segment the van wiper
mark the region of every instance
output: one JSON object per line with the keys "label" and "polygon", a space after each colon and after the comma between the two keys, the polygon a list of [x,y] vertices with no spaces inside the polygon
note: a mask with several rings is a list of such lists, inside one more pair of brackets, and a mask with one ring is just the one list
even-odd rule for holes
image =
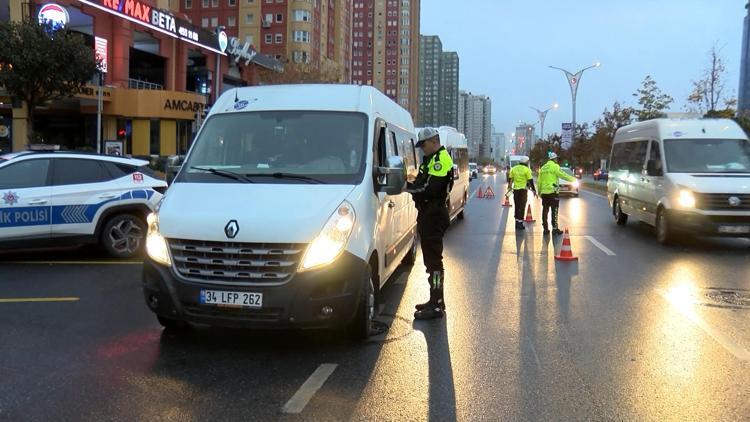
{"label": "van wiper", "polygon": [[325,182],[321,180],[308,176],[304,175],[289,173],[276,172],[274,173],[255,173],[245,174],[245,176],[250,177],[271,177],[279,179],[292,179],[304,181],[311,184],[324,184]]}
{"label": "van wiper", "polygon": [[253,181],[241,174],[236,173],[229,171],[218,169],[211,167],[206,167],[192,166],[191,169],[208,172],[217,175],[246,183],[254,183]]}

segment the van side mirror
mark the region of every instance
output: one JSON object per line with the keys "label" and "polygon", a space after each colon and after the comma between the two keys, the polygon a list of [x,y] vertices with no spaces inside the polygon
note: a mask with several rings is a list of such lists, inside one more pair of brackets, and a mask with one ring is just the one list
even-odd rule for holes
{"label": "van side mirror", "polygon": [[376,170],[376,179],[378,184],[377,189],[379,192],[383,192],[389,195],[397,195],[404,192],[406,185],[406,168],[403,159],[398,156],[390,156],[387,161],[387,167],[378,167]]}
{"label": "van side mirror", "polygon": [[458,165],[454,164],[453,167],[453,180],[458,180],[460,175],[459,169]]}
{"label": "van side mirror", "polygon": [[165,172],[167,184],[171,185],[177,174],[181,168],[184,161],[185,157],[184,155],[172,155],[167,158],[165,166]]}
{"label": "van side mirror", "polygon": [[661,163],[656,160],[648,160],[647,165],[647,174],[650,176],[654,176],[656,177],[663,176],[663,171],[660,164]]}

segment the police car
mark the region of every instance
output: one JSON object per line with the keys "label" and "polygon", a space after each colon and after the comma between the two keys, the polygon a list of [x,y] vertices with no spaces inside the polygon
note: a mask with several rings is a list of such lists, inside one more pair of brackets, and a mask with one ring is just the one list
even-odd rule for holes
{"label": "police car", "polygon": [[146,166],[148,161],[82,153],[47,151],[27,151],[0,156],[0,249],[36,247],[63,244],[100,243],[111,256],[118,258],[131,258],[142,249],[146,232],[146,216],[156,207],[167,187],[166,183],[158,179]]}

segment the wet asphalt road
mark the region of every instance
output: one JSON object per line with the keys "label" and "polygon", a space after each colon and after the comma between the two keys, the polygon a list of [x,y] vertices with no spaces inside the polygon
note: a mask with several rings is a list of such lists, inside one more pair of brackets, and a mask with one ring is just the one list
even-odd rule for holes
{"label": "wet asphalt road", "polygon": [[[352,343],[329,333],[270,333],[201,328],[179,335],[163,331],[142,301],[139,263],[112,263],[90,249],[0,256],[0,339],[0,420],[178,420],[436,420],[750,420],[750,242],[743,240],[693,240],[671,247],[658,246],[650,228],[632,222],[624,229],[612,223],[605,198],[585,191],[580,197],[562,200],[562,224],[571,227],[573,252],[581,258],[579,263],[558,263],[553,258],[561,240],[543,237],[539,224],[520,235],[513,230],[511,209],[500,207],[499,201],[472,199],[463,221],[456,221],[446,236],[447,319],[413,323],[413,305],[426,299],[427,289],[422,264],[398,273],[383,292],[380,320],[389,324],[388,331],[366,343]],[[298,414],[284,413],[284,406],[322,371],[330,374]],[[496,193],[504,192],[499,175],[473,181],[471,190],[492,184]],[[63,298],[58,302],[12,302],[11,298]],[[533,203],[538,218],[541,205]]]}

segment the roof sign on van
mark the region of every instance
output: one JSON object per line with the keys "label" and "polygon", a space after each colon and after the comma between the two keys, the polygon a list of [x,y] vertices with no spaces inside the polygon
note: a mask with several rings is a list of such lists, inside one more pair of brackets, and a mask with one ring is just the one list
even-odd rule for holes
{"label": "roof sign on van", "polygon": [[675,131],[673,134],[674,137],[678,138],[682,136],[684,134],[680,131]]}

